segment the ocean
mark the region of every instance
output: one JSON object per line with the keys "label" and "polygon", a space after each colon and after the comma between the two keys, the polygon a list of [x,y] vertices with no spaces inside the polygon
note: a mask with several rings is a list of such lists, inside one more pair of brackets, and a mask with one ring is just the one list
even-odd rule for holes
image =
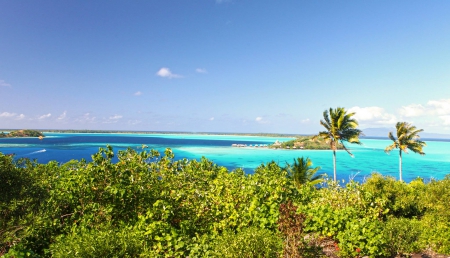
{"label": "ocean", "polygon": [[[71,133],[43,133],[47,136],[42,140],[35,138],[0,138],[0,152],[7,154],[15,154],[15,158],[26,158],[35,159],[40,163],[47,163],[53,160],[64,163],[74,159],[91,161],[91,155],[97,152],[100,147],[112,146],[115,152],[129,148],[139,149],[143,144],[162,153],[167,148],[171,148],[175,155],[175,159],[199,159],[203,156],[221,166],[227,167],[230,171],[240,167],[247,173],[253,173],[254,169],[264,163],[274,161],[283,166],[291,162],[298,157],[309,157],[313,162],[313,167],[320,166],[321,168],[318,173],[325,173],[333,177],[332,152],[327,150],[276,150],[264,148],[246,147],[240,148],[232,147],[232,144],[245,144],[250,145],[271,144],[277,141],[286,141],[293,138],[249,136],[185,134],[119,134],[107,133],[103,134]],[[398,178],[398,167],[399,163],[398,150],[393,150],[389,155],[384,152],[384,148],[392,142],[387,139],[362,139],[363,145],[348,145],[354,155],[353,159],[344,151],[337,151],[337,179],[348,181],[352,179],[362,182],[373,172],[377,172],[387,176]],[[403,179],[408,182],[418,177],[428,180],[433,179],[442,179],[445,175],[450,174],[450,142],[425,140],[427,145],[423,150],[427,154],[423,156],[413,153],[403,154]]]}

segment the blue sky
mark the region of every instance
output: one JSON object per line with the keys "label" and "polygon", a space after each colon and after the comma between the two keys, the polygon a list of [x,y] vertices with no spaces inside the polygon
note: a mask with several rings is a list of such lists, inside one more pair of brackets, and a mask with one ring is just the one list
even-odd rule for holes
{"label": "blue sky", "polygon": [[428,132],[450,134],[450,1],[248,1],[243,0],[141,1],[28,1],[0,0],[0,128],[140,130],[151,131],[311,133],[321,130],[319,122],[325,109],[341,106],[355,112],[361,128],[393,127],[397,121],[408,121]]}

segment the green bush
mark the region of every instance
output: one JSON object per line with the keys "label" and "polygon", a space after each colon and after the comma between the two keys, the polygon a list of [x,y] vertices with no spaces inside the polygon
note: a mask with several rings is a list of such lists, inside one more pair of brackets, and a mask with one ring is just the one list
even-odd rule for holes
{"label": "green bush", "polygon": [[[425,183],[419,179],[408,184],[375,174],[363,184],[351,181],[344,186],[326,180],[319,189],[308,186],[296,187],[285,171],[275,162],[260,165],[253,174],[246,174],[240,169],[229,171],[204,158],[197,160],[175,160],[170,148],[163,154],[153,150],[140,152],[130,149],[115,154],[110,146],[92,155],[92,161],[72,161],[62,164],[55,162],[43,164],[27,160],[17,162],[11,157],[0,154],[0,256],[9,251],[8,256],[34,255],[44,257],[68,255],[93,256],[208,257],[243,254],[269,257],[278,255],[283,248],[307,257],[310,250],[316,258],[319,241],[337,243],[343,257],[367,256],[380,257],[396,253],[408,253],[425,249],[450,255],[450,191],[450,177]],[[118,161],[112,162],[116,154]]]}
{"label": "green bush", "polygon": [[421,222],[415,219],[397,218],[391,218],[386,222],[385,227],[385,231],[387,236],[388,242],[388,246],[389,252],[393,255],[406,255],[424,250],[425,250],[426,246],[421,243],[420,239],[422,232]]}
{"label": "green bush", "polygon": [[420,199],[423,195],[425,191],[425,185],[422,179],[419,178],[407,184],[403,182],[397,181],[392,177],[385,177],[375,172],[363,185],[362,189],[364,193],[368,205],[373,205],[375,204],[379,207],[380,211],[389,211],[387,212],[383,212],[384,215],[392,215],[398,217],[412,218],[421,216],[425,213],[425,208]]}
{"label": "green bush", "polygon": [[424,246],[438,253],[445,254],[450,254],[450,222],[447,217],[443,217],[438,214],[431,213],[426,215],[422,218],[421,223],[422,233],[420,242],[422,246]]}
{"label": "green bush", "polygon": [[360,256],[379,257],[387,257],[389,253],[387,247],[388,240],[383,230],[383,223],[377,220],[372,220],[369,218],[359,218],[347,222],[344,230],[339,232],[337,238],[339,242],[340,254],[343,257],[356,257]]}
{"label": "green bush", "polygon": [[126,228],[116,229],[109,227],[104,228],[89,230],[80,229],[66,235],[62,235],[55,240],[57,241],[50,246],[50,250],[52,257],[58,258],[69,257],[141,257],[145,256],[144,254],[149,253],[147,246],[143,238],[139,233]]}
{"label": "green bush", "polygon": [[240,258],[269,257],[278,257],[282,251],[282,240],[277,234],[267,229],[263,229],[256,227],[247,227],[238,232],[228,231],[223,232],[223,234],[217,238],[213,244],[214,256],[217,257]]}

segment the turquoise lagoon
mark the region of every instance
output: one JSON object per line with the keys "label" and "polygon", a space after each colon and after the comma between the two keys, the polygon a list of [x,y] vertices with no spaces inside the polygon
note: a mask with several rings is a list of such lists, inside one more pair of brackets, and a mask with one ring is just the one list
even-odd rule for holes
{"label": "turquoise lagoon", "polygon": [[[313,162],[315,166],[321,166],[319,173],[333,174],[332,157],[332,151],[314,150],[275,150],[263,148],[247,147],[239,148],[230,146],[234,143],[251,145],[270,144],[278,140],[283,142],[292,138],[248,136],[187,134],[92,134],[44,133],[47,137],[42,140],[34,138],[16,138],[0,139],[0,152],[7,154],[14,153],[16,158],[25,158],[35,159],[41,163],[46,163],[52,160],[63,163],[73,159],[82,159],[91,160],[91,155],[97,152],[100,147],[111,145],[115,151],[131,148],[138,149],[144,144],[151,148],[162,152],[167,148],[171,148],[175,154],[175,159],[199,159],[204,156],[221,166],[225,166],[230,170],[241,168],[248,173],[253,173],[254,169],[263,163],[274,161],[283,166],[298,157],[309,157]],[[352,159],[345,151],[337,151],[337,171],[338,179],[347,181],[351,179],[362,181],[373,172],[398,178],[398,150],[393,150],[390,155],[384,153],[384,148],[391,143],[389,139],[362,139],[363,145],[349,145],[354,156]],[[408,182],[418,177],[426,179],[442,179],[445,175],[450,174],[450,142],[425,140],[428,145],[424,148],[425,156],[412,153],[403,155],[403,179]]]}

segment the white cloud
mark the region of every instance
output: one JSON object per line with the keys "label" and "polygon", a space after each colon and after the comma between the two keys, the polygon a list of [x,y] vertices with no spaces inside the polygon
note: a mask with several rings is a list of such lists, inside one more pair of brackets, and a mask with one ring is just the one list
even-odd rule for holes
{"label": "white cloud", "polygon": [[183,76],[176,74],[172,73],[169,69],[170,68],[166,68],[164,67],[160,69],[156,74],[158,76],[171,79],[172,78],[180,78]]}
{"label": "white cloud", "polygon": [[440,100],[432,100],[428,101],[427,106],[429,106],[430,110],[430,111],[432,114],[436,114],[441,116],[450,115],[450,99],[444,99]]}
{"label": "white cloud", "polygon": [[[450,99],[443,99],[439,100],[431,100],[427,102],[425,106],[418,104],[412,104],[407,106],[403,106],[403,107],[399,109],[399,114],[404,117],[410,118],[411,117],[417,117],[423,119],[427,121],[427,125],[432,126],[446,125],[450,125]],[[433,121],[433,117],[440,119],[440,122]]]}
{"label": "white cloud", "polygon": [[450,115],[450,99],[443,99],[439,100],[432,100],[428,101],[426,105],[424,106],[420,104],[412,104],[407,106],[403,106],[403,107],[399,109],[399,114],[405,117],[415,117],[435,115],[442,116]]}
{"label": "white cloud", "polygon": [[2,112],[4,113],[0,113],[0,117],[11,117],[16,116],[16,113]]}
{"label": "white cloud", "polygon": [[214,119],[214,117],[209,118],[210,121],[213,121]]}
{"label": "white cloud", "polygon": [[119,119],[120,119],[124,116],[120,115],[113,115],[115,116],[110,116],[109,118],[102,122],[105,123],[117,123]]}
{"label": "white cloud", "polygon": [[124,116],[120,115],[115,115],[108,118],[111,120],[117,120],[122,118]]}
{"label": "white cloud", "polygon": [[134,93],[135,96],[139,96],[143,94],[142,93],[141,91],[138,91]]}
{"label": "white cloud", "polygon": [[1,113],[0,114],[0,118],[12,118],[16,120],[21,120],[25,118],[25,116],[26,115],[22,114],[19,115],[15,113],[3,112]]}
{"label": "white cloud", "polygon": [[198,73],[207,73],[207,70],[203,68],[197,68],[196,71]]}
{"label": "white cloud", "polygon": [[301,123],[309,123],[310,121],[310,119],[309,118],[301,120]]}
{"label": "white cloud", "polygon": [[0,87],[11,87],[11,85],[10,84],[5,82],[4,80],[0,80]]}
{"label": "white cloud", "polygon": [[438,117],[441,118],[443,120],[443,124],[446,125],[450,125],[450,115],[445,115],[447,116],[442,116]]}
{"label": "white cloud", "polygon": [[413,104],[406,106],[402,106],[398,111],[401,116],[408,117],[415,117],[424,115],[426,112],[426,108],[420,104]]}
{"label": "white cloud", "polygon": [[387,113],[383,108],[374,106],[372,107],[362,107],[354,106],[347,111],[350,113],[355,112],[354,118],[362,125],[368,126],[379,125],[387,125],[394,124],[398,121],[395,115]]}
{"label": "white cloud", "polygon": [[262,117],[256,117],[255,120],[256,122],[262,124],[266,124],[270,122]]}
{"label": "white cloud", "polygon": [[129,119],[128,124],[134,125],[138,124],[142,122],[141,120],[130,120]]}
{"label": "white cloud", "polygon": [[61,120],[62,120],[66,118],[66,113],[68,112],[65,111],[56,119]]}
{"label": "white cloud", "polygon": [[75,118],[75,122],[87,123],[86,122],[92,123],[96,121],[96,117],[91,116],[91,114],[89,113],[85,113],[84,115],[76,119]]}
{"label": "white cloud", "polygon": [[50,117],[51,117],[51,113],[49,113],[44,115],[43,115],[38,118],[40,120]]}

